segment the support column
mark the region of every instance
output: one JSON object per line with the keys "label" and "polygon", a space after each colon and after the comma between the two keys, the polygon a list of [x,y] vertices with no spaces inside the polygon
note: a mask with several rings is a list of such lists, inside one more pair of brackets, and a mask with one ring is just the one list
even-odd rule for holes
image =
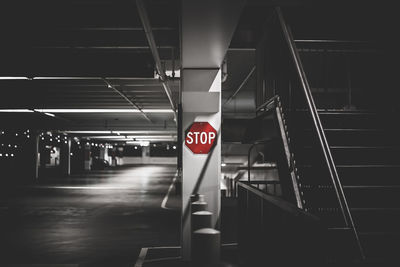
{"label": "support column", "polygon": [[108,160],[108,149],[105,147],[100,147],[99,150],[99,158],[104,160]]}
{"label": "support column", "polygon": [[62,144],[60,148],[60,165],[62,174],[66,176],[69,176],[71,172],[71,139],[68,137]]}
{"label": "support column", "polygon": [[150,161],[150,146],[142,146],[142,164],[148,164]]}
{"label": "support column", "polygon": [[35,130],[32,130],[27,136],[26,144],[22,145],[18,148],[20,153],[18,159],[18,165],[16,165],[16,169],[14,170],[16,173],[21,175],[26,183],[32,183],[37,182],[38,177],[39,155],[38,157],[39,149],[39,136]]}
{"label": "support column", "polygon": [[[190,196],[196,192],[205,196],[205,200],[208,204],[208,211],[212,212],[212,227],[219,229],[220,209],[221,143],[221,66],[223,61],[245,1],[239,0],[184,0],[182,4],[182,57],[181,84],[182,92],[181,96],[182,108],[182,187],[182,258],[188,262],[191,258],[191,235]],[[208,154],[194,154],[185,144],[185,132],[195,121],[208,122],[218,133],[215,146]]]}
{"label": "support column", "polygon": [[183,69],[183,76],[184,74],[182,102],[183,106],[182,126],[184,133],[194,121],[207,122],[216,130],[218,134],[213,149],[207,154],[195,154],[183,144],[183,156],[182,160],[183,168],[182,172],[183,182],[183,224],[183,254],[188,261],[190,259],[191,231],[190,212],[190,196],[194,193],[198,193],[205,196],[205,200],[208,204],[208,211],[212,212],[212,226],[219,230],[220,201],[221,151],[221,137],[220,133],[221,125],[221,71],[218,69],[187,70]]}
{"label": "support column", "polygon": [[32,141],[31,140],[32,146],[32,151],[33,159],[32,168],[33,178],[35,182],[38,180],[39,174],[39,134],[36,132],[32,132],[32,137],[31,135]]}
{"label": "support column", "polygon": [[91,168],[91,148],[90,143],[86,142],[84,146],[84,169],[85,171],[89,171]]}

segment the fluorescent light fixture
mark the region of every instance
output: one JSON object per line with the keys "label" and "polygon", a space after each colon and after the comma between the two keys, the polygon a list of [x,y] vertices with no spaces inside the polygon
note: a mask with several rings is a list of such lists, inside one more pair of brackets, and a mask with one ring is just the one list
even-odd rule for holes
{"label": "fluorescent light fixture", "polygon": [[134,130],[128,131],[130,130],[124,131],[115,131],[111,130],[107,131],[100,130],[96,131],[97,130],[92,131],[86,130],[88,131],[70,130],[72,131],[63,131],[64,133],[73,134],[112,134],[116,133],[125,134],[175,134],[178,132],[169,130],[170,131],[154,130]]}
{"label": "fluorescent light fixture", "polygon": [[104,78],[108,80],[117,80],[121,79],[130,80],[153,80],[155,79],[151,77],[147,78],[141,77],[143,78],[131,77],[80,77],[74,76],[76,77],[69,76],[71,77],[64,76],[66,77],[61,76],[55,77],[57,76],[40,76],[36,77],[32,77],[33,80],[100,80]]}
{"label": "fluorescent light fixture", "polygon": [[109,136],[87,136],[88,138],[97,139],[132,139],[148,138],[157,139],[170,138],[174,138],[177,136],[169,135],[131,135],[121,136],[111,135]]}
{"label": "fluorescent light fixture", "polygon": [[55,115],[51,113],[45,112],[44,114],[51,117],[55,117]]}
{"label": "fluorescent light fixture", "polygon": [[127,142],[126,143],[126,144],[130,144],[144,146],[149,146],[150,144],[150,142],[148,141],[129,141]]}
{"label": "fluorescent light fixture", "polygon": [[29,78],[27,77],[20,77],[4,76],[0,76],[0,80],[29,80]]}
{"label": "fluorescent light fixture", "polygon": [[120,141],[124,141],[129,142],[134,141],[138,142],[141,141],[160,142],[164,141],[167,142],[173,142],[177,140],[176,138],[167,137],[165,138],[154,138],[150,137],[146,138],[128,138],[120,137],[118,138],[107,138],[101,139],[91,138],[91,140],[103,140],[107,141],[108,140],[113,142]]}
{"label": "fluorescent light fixture", "polygon": [[156,142],[165,141],[170,141],[172,142],[178,140],[175,138],[159,138],[157,139],[153,138],[149,137],[151,138],[138,138],[135,140],[140,141],[149,141],[154,142],[152,141]]}
{"label": "fluorescent light fixture", "polygon": [[32,110],[39,113],[42,113],[46,115],[51,117],[55,117],[55,115],[51,113],[46,112],[42,112],[41,110],[36,109]]}
{"label": "fluorescent light fixture", "polygon": [[53,77],[49,76],[51,77],[34,77],[31,79],[36,80],[98,80],[101,78],[95,77]]}
{"label": "fluorescent light fixture", "polygon": [[[113,141],[134,141],[134,139],[132,138],[124,138],[121,137],[117,138],[103,139],[104,140],[108,141],[107,140],[115,142]],[[96,140],[96,138],[93,138],[93,140]]]}
{"label": "fluorescent light fixture", "polygon": [[140,140],[139,145],[144,146],[149,146],[150,144],[150,142],[148,141],[141,141]]}
{"label": "fluorescent light fixture", "polygon": [[0,112],[7,113],[30,113],[35,111],[28,109],[27,109],[0,109]]}
{"label": "fluorescent light fixture", "polygon": [[[141,112],[137,109],[36,109],[36,111],[46,113],[139,113]],[[141,110],[145,113],[173,113],[173,110],[169,109],[143,109]]]}

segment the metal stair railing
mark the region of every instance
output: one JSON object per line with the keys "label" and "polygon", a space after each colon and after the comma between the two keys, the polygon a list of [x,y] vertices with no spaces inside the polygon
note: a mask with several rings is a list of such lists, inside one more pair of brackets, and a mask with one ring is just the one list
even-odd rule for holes
{"label": "metal stair railing", "polygon": [[306,106],[311,116],[314,129],[317,135],[319,144],[325,161],[327,165],[332,184],[334,188],[340,207],[341,212],[346,226],[352,229],[358,246],[361,258],[365,259],[364,251],[361,245],[347,201],[342,185],[340,181],[332,155],[317,111],[311,91],[309,83],[293,38],[290,29],[286,23],[280,7],[276,7],[275,12],[284,37],[288,47],[291,59],[292,59],[306,100]]}

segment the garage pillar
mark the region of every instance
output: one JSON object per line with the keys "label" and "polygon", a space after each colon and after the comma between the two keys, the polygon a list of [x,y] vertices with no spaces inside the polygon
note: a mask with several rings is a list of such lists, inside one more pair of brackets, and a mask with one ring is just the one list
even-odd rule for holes
{"label": "garage pillar", "polygon": [[62,144],[60,148],[60,164],[62,175],[67,176],[69,176],[71,171],[71,138],[68,137],[68,138],[62,141]]}
{"label": "garage pillar", "polygon": [[[221,72],[220,68],[225,56],[242,9],[245,1],[239,0],[206,0],[202,1],[192,0],[184,0],[182,4],[182,57],[181,84],[182,92],[181,96],[182,110],[181,122],[182,140],[182,241],[182,258],[188,262],[191,258],[191,226],[190,195],[197,193],[204,195],[208,206],[208,211],[212,213],[212,227],[219,230],[220,209],[221,143]],[[194,154],[185,144],[186,131],[195,121],[202,122],[207,122],[218,132],[215,144],[208,154]]]}
{"label": "garage pillar", "polygon": [[91,170],[91,146],[89,142],[87,142],[84,146],[84,170],[87,171]]}
{"label": "garage pillar", "polygon": [[101,159],[109,161],[108,160],[108,149],[105,147],[103,146],[99,148],[99,158]]}
{"label": "garage pillar", "polygon": [[39,135],[36,131],[32,131],[30,138],[29,145],[30,146],[29,149],[30,153],[28,153],[32,155],[32,161],[29,163],[31,171],[31,176],[34,182],[36,182],[38,180],[39,174]]}

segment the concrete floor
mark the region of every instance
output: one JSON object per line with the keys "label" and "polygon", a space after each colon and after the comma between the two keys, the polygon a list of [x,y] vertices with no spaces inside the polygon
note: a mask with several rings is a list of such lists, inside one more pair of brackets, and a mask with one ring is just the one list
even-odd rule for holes
{"label": "concrete floor", "polygon": [[176,166],[137,166],[135,167],[122,167],[101,171],[94,171],[81,175],[75,175],[66,180],[54,179],[47,179],[45,183],[38,186],[20,189],[0,196],[0,266],[11,266],[8,264],[45,264],[50,267],[59,264],[73,264],[77,266],[134,266],[141,247],[164,246],[179,246],[180,218],[180,211],[162,209],[161,205],[175,174]]}

